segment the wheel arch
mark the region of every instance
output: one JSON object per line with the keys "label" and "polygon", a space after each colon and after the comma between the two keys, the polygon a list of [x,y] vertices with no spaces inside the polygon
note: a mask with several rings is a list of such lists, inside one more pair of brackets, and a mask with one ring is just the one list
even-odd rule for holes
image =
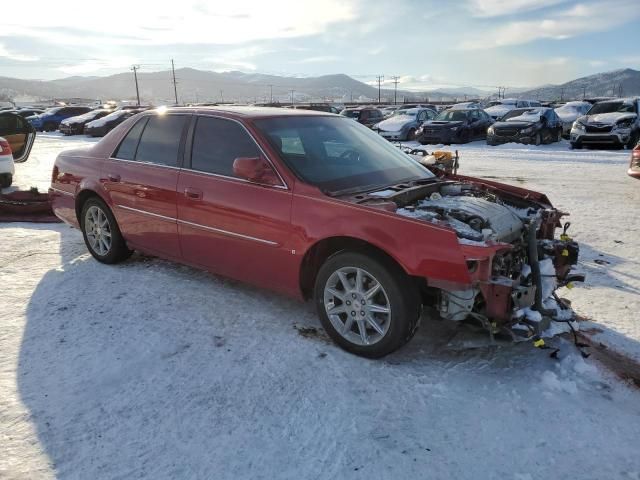
{"label": "wheel arch", "polygon": [[96,191],[90,188],[84,188],[77,193],[75,199],[75,211],[77,220],[79,225],[82,225],[81,215],[83,206],[86,201],[91,198],[94,197],[98,198],[108,204],[104,198]]}
{"label": "wheel arch", "polygon": [[[408,276],[410,275],[405,267],[394,257],[383,249],[367,241],[355,237],[347,236],[334,236],[322,239],[313,244],[305,253],[301,263],[299,274],[299,285],[303,298],[308,299],[312,297],[315,280],[318,272],[323,263],[331,256],[338,252],[347,250],[371,255],[397,267]],[[410,277],[415,279],[418,281],[417,277]]]}

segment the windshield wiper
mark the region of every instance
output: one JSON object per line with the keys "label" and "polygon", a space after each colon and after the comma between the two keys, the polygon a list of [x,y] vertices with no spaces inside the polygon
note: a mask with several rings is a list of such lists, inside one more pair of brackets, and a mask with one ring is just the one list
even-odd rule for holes
{"label": "windshield wiper", "polygon": [[351,187],[346,189],[331,191],[333,190],[325,190],[324,193],[332,197],[350,194],[354,194],[363,193],[374,191],[384,188],[388,186],[387,184],[371,184],[371,185]]}

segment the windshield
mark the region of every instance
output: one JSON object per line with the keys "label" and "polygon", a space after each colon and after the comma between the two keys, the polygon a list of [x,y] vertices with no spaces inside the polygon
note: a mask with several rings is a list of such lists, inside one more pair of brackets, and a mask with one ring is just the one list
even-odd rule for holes
{"label": "windshield", "polygon": [[627,113],[636,113],[634,107],[633,103],[629,102],[617,101],[613,101],[611,102],[603,102],[597,103],[589,110],[588,115],[592,115],[606,113],[616,113],[620,112]]}
{"label": "windshield", "polygon": [[434,120],[437,121],[465,121],[467,118],[467,114],[465,111],[455,110],[448,110],[439,113]]}
{"label": "windshield", "polygon": [[419,111],[415,109],[404,109],[402,110],[398,110],[393,113],[394,116],[397,116],[401,115],[415,117]]}
{"label": "windshield", "polygon": [[541,109],[537,108],[530,108],[528,109],[516,109],[509,112],[502,117],[501,121],[523,121],[534,122],[540,119],[543,113]]}
{"label": "windshield", "polygon": [[48,109],[43,113],[50,114],[55,114],[63,108],[64,107],[54,107],[49,109]]}
{"label": "windshield", "polygon": [[373,131],[355,122],[347,121],[338,117],[282,117],[256,120],[255,124],[278,152],[283,160],[295,174],[305,181],[329,193],[355,193],[359,191],[369,191],[405,181],[432,178],[434,175]]}
{"label": "windshield", "polygon": [[360,117],[361,111],[359,110],[343,110],[340,114],[349,118],[359,119]]}

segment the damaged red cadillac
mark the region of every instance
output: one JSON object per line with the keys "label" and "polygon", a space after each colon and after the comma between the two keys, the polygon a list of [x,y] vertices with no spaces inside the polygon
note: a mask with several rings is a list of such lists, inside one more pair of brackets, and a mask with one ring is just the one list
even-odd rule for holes
{"label": "damaged red cadillac", "polygon": [[379,357],[394,351],[410,340],[416,331],[424,304],[433,307],[445,320],[475,320],[492,334],[503,331],[517,339],[535,337],[545,328],[545,319],[567,319],[566,307],[554,294],[556,287],[582,278],[571,270],[578,258],[578,245],[565,234],[553,238],[563,213],[553,208],[546,195],[500,183],[430,170],[367,128],[347,118],[323,112],[251,107],[164,108],[141,113],[125,121],[92,147],[62,152],[55,161],[50,191],[54,212],[59,218],[81,230],[88,250],[97,261],[110,264],[125,260],[136,250],[193,266],[302,299],[313,299],[323,327],[337,344],[358,356]]}

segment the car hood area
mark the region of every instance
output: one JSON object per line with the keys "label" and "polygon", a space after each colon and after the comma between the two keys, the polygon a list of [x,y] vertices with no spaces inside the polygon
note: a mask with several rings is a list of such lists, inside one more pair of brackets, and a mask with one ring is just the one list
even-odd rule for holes
{"label": "car hood area", "polygon": [[603,124],[612,125],[623,120],[633,120],[638,116],[634,113],[620,112],[612,112],[610,113],[606,113],[591,115],[586,115],[578,118],[579,121],[584,124],[593,124],[598,123]]}
{"label": "car hood area", "polygon": [[434,120],[432,121],[428,121],[423,123],[423,127],[436,128],[445,129],[457,127],[465,125],[465,122],[461,121],[438,121]]}
{"label": "car hood area", "polygon": [[411,124],[416,122],[416,118],[408,115],[396,115],[377,124],[376,127],[377,129],[385,131],[399,131],[403,128]]}
{"label": "car hood area", "polygon": [[492,125],[495,129],[503,128],[520,129],[524,129],[536,125],[536,122],[518,121],[507,121],[503,122],[497,122]]}
{"label": "car hood area", "polygon": [[368,194],[365,201],[358,201],[369,206],[394,212],[399,215],[431,224],[448,227],[455,231],[460,243],[475,242],[482,245],[486,242],[499,242],[510,243],[521,238],[524,232],[525,223],[543,211],[544,206],[536,202],[511,195],[502,197],[493,192],[488,192],[470,183],[436,180],[428,184],[416,186],[396,186]]}

